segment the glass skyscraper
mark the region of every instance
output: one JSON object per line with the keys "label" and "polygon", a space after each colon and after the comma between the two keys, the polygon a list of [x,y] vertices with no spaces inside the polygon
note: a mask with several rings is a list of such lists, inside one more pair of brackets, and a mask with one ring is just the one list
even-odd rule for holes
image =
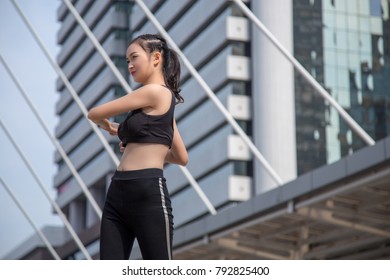
{"label": "glass skyscraper", "polygon": [[[389,82],[390,72],[389,0],[351,0],[347,1],[335,0],[310,1],[306,0],[294,0],[294,50],[295,56],[338,102],[362,127],[375,140],[379,140],[389,135],[390,114],[389,109],[390,88]],[[336,111],[320,98],[314,91],[300,76],[296,73],[295,85],[298,173],[301,174],[319,166],[333,162],[361,148],[366,145],[347,125],[339,116]]]}

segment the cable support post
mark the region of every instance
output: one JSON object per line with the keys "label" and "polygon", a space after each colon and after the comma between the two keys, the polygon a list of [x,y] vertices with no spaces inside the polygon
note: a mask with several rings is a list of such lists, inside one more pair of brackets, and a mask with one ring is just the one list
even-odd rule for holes
{"label": "cable support post", "polygon": [[371,146],[375,144],[375,142],[369,134],[344,110],[338,103],[318,82],[295,58],[294,56],[290,54],[272,33],[267,29],[253,12],[240,0],[228,0],[230,1],[234,1],[236,4],[244,13],[271,42],[293,65],[296,70],[302,74],[302,75],[326,101],[328,101],[333,108],[337,111],[344,120],[356,134],[360,136],[367,144]]}

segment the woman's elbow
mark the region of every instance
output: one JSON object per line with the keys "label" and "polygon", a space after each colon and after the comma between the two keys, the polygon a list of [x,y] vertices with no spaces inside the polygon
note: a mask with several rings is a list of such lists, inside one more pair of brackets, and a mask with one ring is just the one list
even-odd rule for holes
{"label": "woman's elbow", "polygon": [[88,116],[87,114],[88,119],[89,119],[94,122],[97,121],[96,111],[95,108],[90,109],[88,112]]}
{"label": "woman's elbow", "polygon": [[188,154],[181,154],[173,153],[171,152],[168,159],[168,162],[183,166],[186,166],[188,163]]}
{"label": "woman's elbow", "polygon": [[181,155],[181,156],[178,161],[180,162],[177,164],[184,166],[186,166],[187,165],[189,160],[187,152],[185,155]]}
{"label": "woman's elbow", "polygon": [[188,156],[186,157],[181,159],[180,164],[179,162],[180,165],[185,166],[188,164]]}

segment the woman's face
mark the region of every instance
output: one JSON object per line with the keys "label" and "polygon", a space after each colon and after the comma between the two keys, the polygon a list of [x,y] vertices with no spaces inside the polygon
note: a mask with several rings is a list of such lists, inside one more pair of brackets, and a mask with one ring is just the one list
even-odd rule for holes
{"label": "woman's face", "polygon": [[144,84],[152,74],[153,69],[152,65],[151,56],[136,42],[129,46],[126,53],[126,57],[128,65],[129,72],[133,78],[136,82]]}

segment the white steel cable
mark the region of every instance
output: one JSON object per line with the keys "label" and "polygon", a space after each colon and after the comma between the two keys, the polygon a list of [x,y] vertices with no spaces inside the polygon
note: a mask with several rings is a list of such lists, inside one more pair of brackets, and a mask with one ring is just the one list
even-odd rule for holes
{"label": "white steel cable", "polygon": [[140,0],[134,0],[141,8],[149,19],[155,26],[158,30],[171,46],[178,54],[187,68],[194,78],[200,85],[204,89],[208,96],[211,100],[217,107],[224,116],[225,118],[248,146],[251,150],[257,159],[258,159],[269,174],[275,181],[280,186],[283,182],[279,176],[263,156],[247,135],[232,116],[223,105],[210,88],[191,63],[169,35],[144,3]]}
{"label": "white steel cable", "polygon": [[[69,0],[63,0],[63,1],[73,15],[80,26],[84,31],[107,64],[113,72],[113,73],[119,81],[124,89],[128,94],[132,92],[131,88],[125,80],[100,43],[95,36],[78,12]],[[179,165],[179,167],[189,182],[208,209],[211,214],[215,215],[217,212],[216,210],[192,175],[187,168]]]}
{"label": "white steel cable", "polygon": [[49,251],[53,257],[57,260],[61,260],[60,256],[57,253],[53,247],[43,233],[34,222],[28,213],[24,208],[22,205],[11,190],[11,189],[1,177],[0,178],[0,184],[2,184],[15,203],[26,218],[35,231],[39,236],[41,240],[42,240]]}
{"label": "white steel cable", "polygon": [[178,165],[181,170],[185,176],[189,181],[189,182],[195,190],[208,209],[209,211],[212,215],[216,215],[217,213],[216,209],[214,207],[199,185],[194,178],[187,168],[183,166],[179,165]]}
{"label": "white steel cable", "polygon": [[69,222],[61,209],[55,201],[51,197],[43,183],[33,168],[31,164],[18,145],[6,127],[0,119],[0,126],[6,134],[8,138],[11,142],[26,165],[46,197],[49,201],[61,219],[79,248],[83,253],[88,260],[92,259],[85,247],[74,230],[72,226]]}
{"label": "white steel cable", "polygon": [[[84,116],[84,117],[88,119],[88,112],[85,106],[79,97],[71,84],[62,70],[56,62],[51,56],[34,29],[31,24],[18,5],[15,0],[11,0],[15,7],[18,13],[21,17],[27,26],[30,32],[33,36],[41,49],[42,50],[52,66],[55,70],[64,83],[72,97],[76,103],[79,107]],[[106,139],[100,130],[95,124],[88,120],[88,122],[108,153],[115,165],[115,166],[119,166],[119,161],[116,155]]]}
{"label": "white steel cable", "polygon": [[84,182],[71,161],[62,147],[60,143],[51,132],[47,124],[46,124],[36,108],[15,76],[11,70],[6,62],[0,54],[0,60],[3,65],[14,82],[25,100],[43,128],[45,132],[52,142],[60,154],[83,191],[88,200],[99,218],[101,219],[102,211],[95,199]]}
{"label": "white steel cable", "polygon": [[284,47],[276,38],[261,22],[245,4],[240,0],[227,0],[230,1],[234,1],[239,7],[247,16],[264,34],[279,50],[293,65],[298,72],[300,72],[307,82],[309,82],[319,94],[333,106],[340,115],[349,125],[367,144],[371,146],[375,144],[375,141],[368,134],[338,103],[310,74]]}
{"label": "white steel cable", "polygon": [[127,93],[133,92],[131,88],[109,56],[101,45],[100,43],[78,12],[69,0],[63,0],[70,12],[71,12],[82,29],[86,34],[96,49],[100,54],[104,60],[118,80]]}

